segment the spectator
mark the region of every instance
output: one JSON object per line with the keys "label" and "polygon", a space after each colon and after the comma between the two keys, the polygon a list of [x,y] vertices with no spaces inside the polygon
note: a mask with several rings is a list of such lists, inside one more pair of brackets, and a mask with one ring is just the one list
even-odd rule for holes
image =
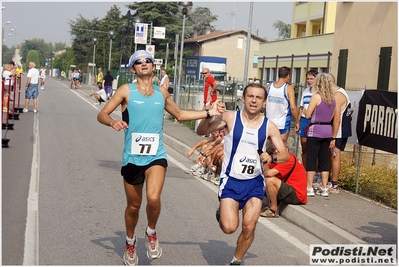
{"label": "spectator", "polygon": [[65,80],[66,76],[66,74],[64,70],[63,71],[62,69],[61,73],[60,77],[61,75],[61,80]]}
{"label": "spectator", "polygon": [[329,72],[329,76],[333,82],[333,87],[335,91],[335,98],[337,109],[340,113],[333,116],[338,119],[333,121],[336,123],[333,125],[332,140],[330,144],[331,154],[330,152],[331,166],[331,187],[329,188],[329,192],[334,193],[339,193],[338,182],[339,175],[341,167],[341,151],[344,151],[348,138],[348,137],[352,136],[351,125],[352,119],[351,104],[350,99],[346,91],[335,83],[335,77]]}
{"label": "spectator", "polygon": [[326,73],[321,73],[316,76],[313,86],[314,93],[310,101],[308,109],[304,109],[306,118],[312,118],[307,131],[307,157],[306,161],[307,181],[307,196],[314,196],[314,191],[312,187],[316,169],[316,164],[318,161],[318,169],[321,173],[322,181],[321,187],[315,193],[324,197],[328,197],[328,190],[327,186],[329,171],[329,148],[332,137],[332,127],[331,123],[336,107],[334,96],[333,82]]}
{"label": "spectator", "polygon": [[25,90],[25,107],[23,110],[24,113],[28,112],[29,103],[31,97],[33,100],[34,107],[33,112],[35,113],[37,112],[38,98],[39,93],[38,90],[39,76],[39,72],[35,67],[35,63],[33,62],[29,62],[28,67],[29,65],[29,70],[27,76],[27,80]]}
{"label": "spectator", "polygon": [[105,101],[107,98],[106,91],[105,93],[104,87],[103,89],[101,85],[98,85],[99,90],[98,91],[93,93],[88,96],[91,96],[89,97],[94,96],[96,100],[95,105],[101,105],[102,102],[106,102]]}
{"label": "spectator", "polygon": [[22,78],[23,73],[23,69],[21,65],[18,65],[17,69],[15,70],[17,79],[18,81],[21,77]]}
{"label": "spectator", "polygon": [[112,89],[112,83],[114,79],[112,75],[111,74],[110,70],[107,70],[107,74],[104,76],[103,83],[103,87],[105,91],[107,96],[107,100],[109,100],[110,95],[111,97]]}
{"label": "spectator", "polygon": [[45,81],[46,77],[46,70],[44,66],[41,66],[41,68],[39,72],[40,80],[40,84],[41,88],[39,89],[43,90],[44,88]]}
{"label": "spectator", "polygon": [[204,107],[211,105],[217,100],[217,91],[218,81],[216,81],[214,77],[210,74],[210,72],[209,68],[204,68],[201,73],[204,77],[205,81],[204,88]]}
{"label": "spectator", "polygon": [[8,102],[13,100],[14,94],[13,96],[14,90],[14,79],[15,73],[14,68],[12,64],[5,64],[2,75],[2,79],[4,80],[4,91],[3,106],[3,110],[5,113],[8,109]]}
{"label": "spectator", "polygon": [[295,133],[299,128],[299,117],[295,99],[295,92],[293,87],[289,84],[290,80],[290,68],[286,67],[280,67],[278,74],[278,81],[270,84],[267,90],[266,117],[276,124],[279,130],[283,140],[288,140],[291,122],[291,115],[293,115],[295,119],[296,124],[295,129]]}
{"label": "spectator", "polygon": [[100,68],[98,68],[97,81],[97,85],[100,85],[98,84],[102,85],[103,83],[103,76],[102,69]]}
{"label": "spectator", "polygon": [[[260,214],[262,217],[279,217],[278,205],[281,203],[298,205],[307,203],[307,181],[306,172],[304,166],[294,154],[290,153],[290,158],[288,162],[277,164],[275,163],[263,164],[263,172],[265,177],[266,187],[266,192],[269,202],[269,206],[264,208]],[[266,152],[270,155],[275,156],[277,152],[276,148],[271,140],[269,139],[266,144]],[[284,139],[284,144],[288,149],[288,143]]]}
{"label": "spectator", "polygon": [[317,76],[318,72],[312,69],[307,72],[306,77],[307,86],[303,92],[300,104],[299,114],[301,115],[300,120],[300,125],[299,132],[302,150],[302,161],[304,166],[306,166],[306,144],[307,138],[306,133],[306,129],[310,122],[310,119],[307,119],[303,110],[308,108],[313,92],[312,89],[312,85],[316,76]]}
{"label": "spectator", "polygon": [[164,87],[167,91],[169,88],[170,84],[170,80],[168,75],[167,74],[165,69],[162,69],[161,72],[161,79],[159,85],[159,86]]}

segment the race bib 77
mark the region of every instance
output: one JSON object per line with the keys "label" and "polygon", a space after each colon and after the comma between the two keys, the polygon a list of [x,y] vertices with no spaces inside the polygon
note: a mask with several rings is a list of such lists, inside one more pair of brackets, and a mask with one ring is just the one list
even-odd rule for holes
{"label": "race bib 77", "polygon": [[131,153],[135,155],[156,155],[158,149],[159,143],[159,134],[137,133],[132,133],[132,140]]}

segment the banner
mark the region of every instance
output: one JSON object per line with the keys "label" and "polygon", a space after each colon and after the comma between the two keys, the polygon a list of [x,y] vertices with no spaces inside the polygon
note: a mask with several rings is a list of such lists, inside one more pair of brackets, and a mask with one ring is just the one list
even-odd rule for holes
{"label": "banner", "polygon": [[165,39],[166,29],[165,27],[154,27],[153,30],[154,28],[153,38],[164,39]]}
{"label": "banner", "polygon": [[359,111],[356,129],[357,137],[358,135],[359,144],[389,152],[397,154],[398,121],[397,120],[398,113],[397,106],[397,92],[389,92],[377,90],[366,90],[363,95],[359,103]]}
{"label": "banner", "polygon": [[138,44],[147,44],[147,37],[148,25],[146,24],[137,23],[135,27],[135,43]]}
{"label": "banner", "polygon": [[351,113],[352,119],[351,128],[352,136],[348,138],[347,144],[357,144],[358,140],[356,132],[356,128],[358,115],[359,109],[359,103],[364,92],[364,90],[360,90],[362,91],[346,91],[350,99],[351,105],[351,109],[352,115]]}

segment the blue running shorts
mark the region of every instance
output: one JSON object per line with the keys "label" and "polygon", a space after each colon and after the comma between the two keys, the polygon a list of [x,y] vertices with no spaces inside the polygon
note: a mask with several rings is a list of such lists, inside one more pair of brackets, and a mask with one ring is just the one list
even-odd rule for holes
{"label": "blue running shorts", "polygon": [[236,179],[231,177],[225,178],[221,178],[219,188],[219,200],[223,198],[231,198],[239,202],[239,209],[241,210],[249,199],[253,197],[256,197],[263,200],[265,193],[265,184],[263,176],[260,175],[252,179],[244,180]]}

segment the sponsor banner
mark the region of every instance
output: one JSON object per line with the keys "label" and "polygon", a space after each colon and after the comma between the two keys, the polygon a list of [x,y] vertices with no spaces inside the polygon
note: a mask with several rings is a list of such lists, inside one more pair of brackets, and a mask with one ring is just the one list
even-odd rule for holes
{"label": "sponsor banner", "polygon": [[389,152],[397,154],[398,121],[397,120],[398,115],[397,104],[397,92],[391,92],[376,90],[366,90],[363,95],[359,103],[359,112],[357,120],[356,131],[359,142],[359,144]]}
{"label": "sponsor banner", "polygon": [[137,23],[135,26],[135,43],[140,44],[147,44],[147,36],[148,26],[147,24]]}
{"label": "sponsor banner", "polygon": [[155,51],[155,45],[146,45],[146,51],[153,55],[154,57]]}
{"label": "sponsor banner", "polygon": [[153,36],[153,38],[164,39],[165,39],[166,29],[165,27],[153,27],[154,31]]}
{"label": "sponsor banner", "polygon": [[335,265],[333,266],[342,265],[379,265],[397,266],[396,251],[396,245],[385,245],[377,244],[379,245],[361,244],[357,245],[353,244],[333,244],[329,245],[310,245],[310,265]]}
{"label": "sponsor banner", "polygon": [[359,110],[359,103],[364,92],[364,90],[360,90],[362,91],[346,91],[350,99],[351,104],[352,120],[351,128],[352,136],[348,137],[348,139],[347,143],[350,144],[357,144],[358,140],[356,132],[357,119]]}

